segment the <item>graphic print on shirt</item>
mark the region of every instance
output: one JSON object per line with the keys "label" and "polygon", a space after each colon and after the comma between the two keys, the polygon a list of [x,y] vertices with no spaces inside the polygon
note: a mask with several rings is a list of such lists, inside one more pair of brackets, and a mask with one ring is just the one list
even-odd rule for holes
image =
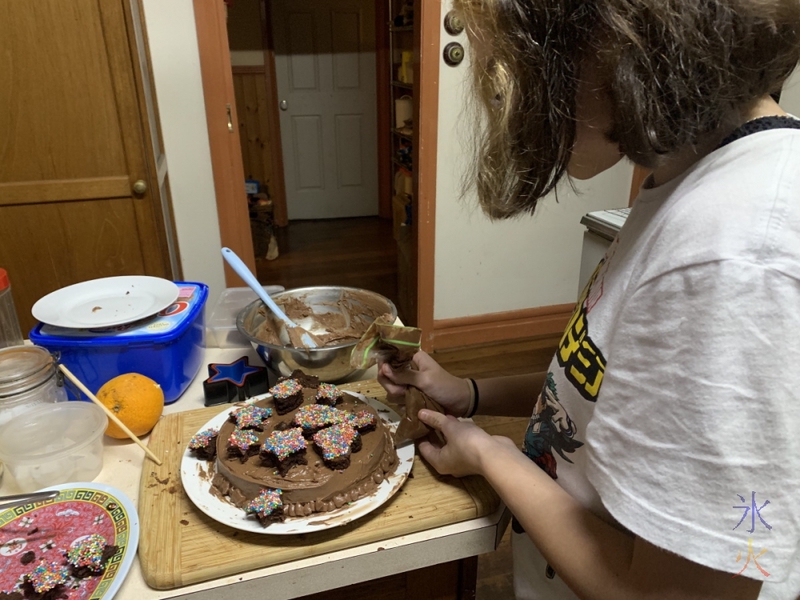
{"label": "graphic print on shirt", "polygon": [[552,373],[548,373],[545,384],[537,400],[524,440],[524,452],[530,458],[552,478],[557,480],[557,464],[553,454],[553,450],[569,462],[573,462],[564,454],[573,452],[584,443],[575,439],[577,428],[558,399],[558,395]]}
{"label": "graphic print on shirt", "polygon": [[584,289],[557,348],[556,355],[559,366],[564,369],[565,377],[576,389],[584,399],[595,402],[601,386],[607,361],[589,334],[589,314],[602,297],[603,293],[605,275],[611,258],[616,250],[617,243],[616,238],[604,258],[599,264]]}
{"label": "graphic print on shirt", "polygon": [[[616,239],[593,274],[585,288],[563,335],[556,353],[558,365],[563,368],[566,379],[587,401],[596,401],[605,371],[606,361],[602,353],[590,337],[588,315],[602,298],[605,274],[609,263],[617,247]],[[566,461],[573,462],[565,453],[573,453],[584,444],[576,438],[578,429],[559,400],[553,373],[549,372],[545,384],[537,400],[532,417],[525,435],[523,451],[530,458],[552,478],[557,480],[557,464],[553,450]]]}

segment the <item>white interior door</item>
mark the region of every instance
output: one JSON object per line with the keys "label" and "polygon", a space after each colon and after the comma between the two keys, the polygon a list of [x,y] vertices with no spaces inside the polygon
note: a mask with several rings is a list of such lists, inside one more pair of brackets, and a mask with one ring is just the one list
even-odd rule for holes
{"label": "white interior door", "polygon": [[378,211],[377,135],[375,45],[375,10],[373,0],[271,0],[282,148],[289,219],[316,219],[376,215]]}

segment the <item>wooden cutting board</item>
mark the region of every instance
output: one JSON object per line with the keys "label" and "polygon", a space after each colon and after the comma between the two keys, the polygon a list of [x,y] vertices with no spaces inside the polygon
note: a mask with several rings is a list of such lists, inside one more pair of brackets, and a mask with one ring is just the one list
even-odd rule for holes
{"label": "wooden cutting board", "polygon": [[[155,589],[170,589],[304,558],[311,557],[489,515],[499,507],[499,498],[482,477],[456,478],[438,475],[416,456],[410,477],[396,495],[376,510],[354,522],[325,531],[293,536],[258,534],[236,530],[215,521],[197,509],[186,495],[181,484],[180,463],[189,439],[209,420],[230,405],[223,405],[168,415],[162,418],[149,437],[149,447],[164,461],[160,467],[147,460],[141,477],[138,510],[141,522],[139,557],[145,582]],[[339,387],[385,401],[385,390],[373,380],[343,385]]]}

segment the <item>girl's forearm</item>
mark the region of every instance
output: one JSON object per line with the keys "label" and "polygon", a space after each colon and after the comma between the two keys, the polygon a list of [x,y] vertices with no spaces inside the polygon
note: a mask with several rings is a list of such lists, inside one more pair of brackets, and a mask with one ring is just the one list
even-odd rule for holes
{"label": "girl's forearm", "polygon": [[613,527],[583,507],[528,458],[509,444],[501,444],[482,454],[482,474],[494,488],[560,577],[582,598],[590,599],[613,598],[627,598],[625,579],[633,557],[634,538]]}

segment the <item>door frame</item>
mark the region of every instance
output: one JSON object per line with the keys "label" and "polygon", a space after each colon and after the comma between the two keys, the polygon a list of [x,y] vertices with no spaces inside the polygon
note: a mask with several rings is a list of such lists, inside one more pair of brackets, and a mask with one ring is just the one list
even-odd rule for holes
{"label": "door frame", "polygon": [[[209,110],[209,95],[227,94],[234,98],[232,78],[230,67],[227,74],[219,72],[222,67],[221,54],[230,66],[230,55],[226,30],[223,38],[217,26],[225,27],[223,2],[217,0],[194,0],[196,27],[201,60],[201,71],[206,99],[207,117],[215,182],[230,180],[229,168],[231,158],[215,160],[215,156],[223,156],[228,153],[227,144],[229,136],[211,133],[218,128],[218,116]],[[389,77],[388,54],[384,48],[388,13],[385,2],[379,2],[376,6],[376,54],[378,141],[379,202],[378,215],[382,218],[391,218],[391,163],[387,154],[390,145],[389,130]],[[260,7],[262,42],[264,57],[264,74],[269,104],[266,123],[273,139],[280,140],[278,99],[271,17],[269,0],[259,0]],[[273,174],[271,193],[273,202],[275,226],[287,226],[288,222],[282,152],[272,152],[270,158]],[[243,228],[220,217],[220,230],[223,240],[240,233]],[[221,196],[218,189],[217,202],[219,214],[230,214],[231,199]],[[242,163],[240,150],[237,163]],[[202,60],[205,55],[211,60]],[[213,9],[207,5],[216,4]],[[212,86],[206,82],[216,82]],[[238,128],[236,134],[238,144]]]}
{"label": "door frame", "polygon": [[[193,0],[202,81],[220,232],[221,244],[232,249],[242,260],[252,272],[256,271],[254,251],[245,189],[244,172],[237,117],[226,25],[225,4],[220,0]],[[227,287],[238,287],[246,285],[224,260],[225,279]]]}

